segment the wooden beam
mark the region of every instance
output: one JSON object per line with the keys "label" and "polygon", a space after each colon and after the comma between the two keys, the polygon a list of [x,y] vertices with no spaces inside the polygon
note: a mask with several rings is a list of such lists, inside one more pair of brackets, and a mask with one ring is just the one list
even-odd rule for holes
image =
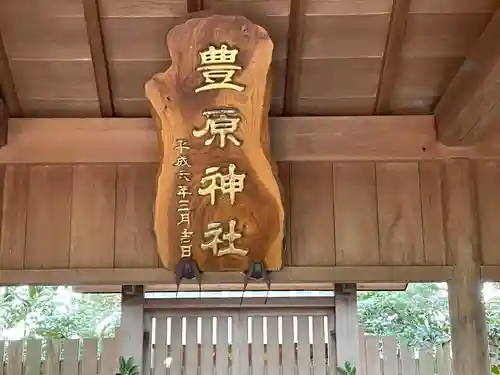
{"label": "wooden beam", "polygon": [[482,287],[480,271],[480,252],[478,222],[476,208],[474,179],[471,162],[467,160],[454,160],[446,163],[443,194],[444,198],[444,217],[448,251],[448,257],[454,265],[452,277],[448,282],[448,293],[451,322],[451,332],[453,356],[453,375],[480,375],[489,373],[488,348],[486,322],[484,306],[482,302]]}
{"label": "wooden beam", "polygon": [[[361,116],[359,117],[276,117],[270,119],[271,147],[273,158],[277,161],[350,161],[370,160],[381,161],[389,160],[400,161],[437,160],[461,157],[480,160],[500,160],[500,135],[491,138],[486,142],[470,147],[446,147],[436,141],[433,116]],[[0,164],[5,163],[49,164],[56,163],[153,163],[159,161],[158,141],[156,127],[150,118],[68,119],[9,119],[8,145],[0,149]]]}
{"label": "wooden beam", "polygon": [[102,117],[112,117],[114,113],[114,109],[111,91],[108,68],[100,20],[98,0],[82,0],[87,33],[90,49],[94,71],[97,91],[100,107]]}
{"label": "wooden beam", "polygon": [[408,16],[410,5],[410,0],[393,0],[393,4],[384,54],[378,89],[375,104],[374,114],[388,114],[390,111],[390,101],[394,85],[397,78],[398,70],[400,63],[400,58],[402,49],[406,35],[406,29]]}
{"label": "wooden beam", "polygon": [[[451,278],[452,267],[442,266],[361,266],[357,267],[285,267],[281,271],[272,274],[272,285],[282,284],[335,283],[363,283],[386,282],[418,282],[445,281]],[[36,284],[59,285],[108,285],[137,284],[145,285],[156,284],[175,284],[175,275],[170,271],[164,269],[138,268],[124,268],[120,269],[57,269],[35,270],[1,270],[0,275],[0,285],[15,285]],[[238,272],[225,272],[223,273],[208,273],[203,275],[203,283],[207,285],[224,284],[243,284],[243,276]],[[197,281],[186,281],[182,283],[197,285]]]}
{"label": "wooden beam", "polygon": [[[209,309],[213,311],[230,309],[253,308],[260,308],[265,307],[270,309],[274,308],[290,310],[299,310],[305,307],[310,308],[312,311],[316,309],[324,311],[325,308],[331,308],[333,312],[335,302],[333,296],[311,298],[307,297],[297,297],[293,298],[285,297],[275,297],[267,299],[263,297],[244,298],[243,300],[239,297],[216,298],[218,297],[199,298],[161,299],[153,298],[145,300],[144,308],[149,312],[168,309],[173,310],[199,309],[200,308]],[[240,285],[240,292],[242,289],[242,285]]]}
{"label": "wooden beam", "polygon": [[[332,291],[332,283],[313,283],[301,284],[293,283],[272,284],[272,291],[306,290],[321,291]],[[386,282],[384,283],[357,283],[357,291],[405,291],[408,285],[408,282]],[[94,285],[90,286],[82,285],[74,286],[73,290],[78,293],[119,293],[121,290],[121,285]],[[242,291],[242,286],[241,282],[236,284],[202,284],[201,289],[205,291]],[[145,285],[145,292],[176,292],[178,287],[174,284],[158,284],[154,285]],[[199,284],[183,284],[180,289],[184,292],[199,292]],[[251,291],[267,291],[267,285],[262,283],[258,284],[249,284],[246,290]]]}
{"label": "wooden beam", "polygon": [[284,103],[284,114],[288,116],[297,114],[298,110],[298,105],[302,59],[303,42],[307,2],[306,0],[295,0],[290,3],[289,27],[288,36],[287,58]]}
{"label": "wooden beam", "polygon": [[9,112],[12,117],[22,117],[22,111],[20,103],[17,94],[14,82],[10,68],[9,58],[8,58],[1,33],[0,34],[0,97],[3,98],[9,109]]}
{"label": "wooden beam", "polygon": [[470,145],[486,139],[495,134],[499,124],[500,106],[500,10],[498,10],[473,48],[437,105],[435,112],[436,116],[438,136],[439,140],[447,145]]}
{"label": "wooden beam", "polygon": [[9,111],[6,105],[0,97],[0,147],[1,147],[5,146],[7,142],[8,126]]}

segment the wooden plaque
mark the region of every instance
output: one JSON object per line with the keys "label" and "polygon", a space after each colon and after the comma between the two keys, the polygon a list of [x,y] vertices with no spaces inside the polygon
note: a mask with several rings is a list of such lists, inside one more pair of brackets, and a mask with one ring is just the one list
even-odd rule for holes
{"label": "wooden plaque", "polygon": [[201,271],[246,271],[252,262],[263,262],[267,269],[272,271],[281,269],[284,231],[284,210],[275,167],[270,158],[268,132],[268,113],[270,98],[270,68],[273,44],[266,31],[243,17],[214,15],[206,18],[192,19],[172,29],[167,36],[167,45],[173,62],[166,72],[155,75],[146,85],[146,95],[151,104],[152,113],[158,127],[162,155],[158,177],[155,211],[155,230],[160,258],[166,268],[174,269],[181,259],[192,258]]}

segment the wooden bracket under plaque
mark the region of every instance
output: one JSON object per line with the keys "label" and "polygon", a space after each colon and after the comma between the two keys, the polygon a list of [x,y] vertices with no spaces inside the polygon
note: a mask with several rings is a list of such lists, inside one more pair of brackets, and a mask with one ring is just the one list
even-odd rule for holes
{"label": "wooden bracket under plaque", "polygon": [[247,271],[252,263],[264,262],[266,270],[275,271],[281,269],[284,231],[284,209],[275,166],[270,157],[268,126],[268,113],[271,91],[270,72],[273,44],[266,31],[243,17],[215,15],[211,17],[192,19],[172,29],[167,36],[167,45],[173,62],[166,72],[157,74],[146,83],[146,92],[158,130],[161,152],[155,207],[155,229],[159,255],[166,268],[173,269],[182,260],[193,260],[201,271]]}

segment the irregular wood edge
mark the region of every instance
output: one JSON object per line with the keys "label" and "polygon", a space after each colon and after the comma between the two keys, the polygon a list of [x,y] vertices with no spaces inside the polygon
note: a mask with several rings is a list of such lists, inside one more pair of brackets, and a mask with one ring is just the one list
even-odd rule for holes
{"label": "irregular wood edge", "polygon": [[[264,185],[269,194],[277,204],[279,221],[279,230],[275,238],[272,242],[264,260],[269,270],[276,271],[280,270],[283,265],[282,257],[283,251],[285,218],[283,193],[279,180],[277,166],[270,156],[270,137],[268,117],[271,99],[272,90],[271,71],[271,61],[269,61],[268,73],[266,81],[266,89],[262,114],[262,131],[261,144],[264,157],[270,167],[273,179],[278,191],[264,182]],[[164,124],[169,122],[165,112],[165,102],[162,97],[162,92],[161,88],[163,76],[167,75],[172,67],[172,64],[163,72],[155,74],[145,85],[145,90],[146,96],[150,105],[152,116],[157,127],[159,144],[160,158],[157,176],[157,191],[162,179],[168,177],[163,174],[164,141],[163,130]],[[198,23],[202,20],[207,22],[212,19],[223,18],[239,18],[252,23],[259,31],[267,36],[271,44],[273,43],[265,29],[259,25],[249,21],[245,16],[223,15],[216,14],[206,18],[198,17],[192,17],[169,31],[166,37],[167,47],[172,56],[168,41],[170,37],[171,39],[179,26],[187,27],[191,24]],[[158,239],[157,233],[162,230],[158,226],[161,219],[159,216],[161,213],[159,207],[161,203],[163,209],[163,201],[157,193],[155,201],[155,207],[153,211],[155,227],[155,235]],[[162,263],[168,268],[173,267],[172,260],[159,253]],[[161,191],[162,195],[168,196],[171,191]],[[251,159],[249,164],[253,167],[255,162]],[[268,176],[264,175],[264,181],[269,180]],[[164,242],[168,242],[168,237]]]}

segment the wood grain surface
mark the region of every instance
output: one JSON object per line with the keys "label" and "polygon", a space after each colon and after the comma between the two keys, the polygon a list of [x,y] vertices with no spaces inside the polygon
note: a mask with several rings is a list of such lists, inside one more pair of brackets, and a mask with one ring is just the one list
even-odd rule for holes
{"label": "wood grain surface", "polygon": [[[191,253],[202,271],[247,270],[250,261],[265,261],[266,267],[274,271],[281,268],[284,231],[284,212],[280,189],[277,182],[277,171],[269,157],[268,113],[270,97],[270,67],[273,45],[266,31],[243,17],[218,15],[205,18],[194,18],[172,29],[166,37],[172,64],[166,72],[155,75],[146,85],[146,94],[159,130],[161,155],[155,209],[155,230],[160,258],[166,268],[173,268],[181,256],[181,234],[185,228],[191,233]],[[235,62],[225,62],[237,66],[231,79],[232,88],[225,86],[207,90],[198,90],[210,81],[204,73],[202,53],[212,46],[218,49],[227,45],[227,51],[238,49]],[[220,255],[205,246],[212,239],[207,235],[213,223],[220,223],[224,234],[229,233],[231,220],[236,220],[235,231],[242,236],[234,241],[234,246],[248,252],[244,254]],[[225,136],[211,132],[200,135],[207,122],[204,110],[222,109],[235,109],[240,120],[233,132]],[[219,189],[214,197],[202,194],[211,184],[201,180],[213,173],[221,173],[217,186],[221,186],[223,176],[229,175],[232,164],[235,176],[244,174],[242,191],[237,191],[233,200],[227,191]],[[219,251],[228,247],[231,242],[220,235]],[[189,224],[179,210],[189,205]],[[180,195],[181,186],[187,186],[186,195]],[[213,73],[212,78],[217,82],[225,81]],[[190,173],[184,179],[180,171]],[[179,158],[184,156],[188,159],[179,163]],[[190,148],[178,148],[182,144]]]}

